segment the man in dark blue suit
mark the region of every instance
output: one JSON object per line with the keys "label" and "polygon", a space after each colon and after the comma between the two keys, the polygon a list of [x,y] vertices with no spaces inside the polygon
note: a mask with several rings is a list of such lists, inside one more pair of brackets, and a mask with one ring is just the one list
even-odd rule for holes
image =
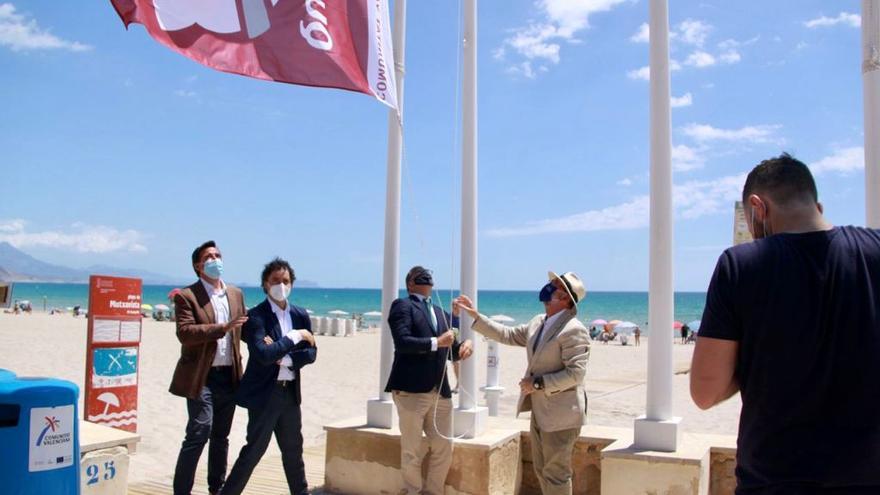
{"label": "man in dark blue suit", "polygon": [[[473,353],[471,340],[459,343],[452,328],[457,326],[457,320],[431,301],[433,279],[430,271],[417,265],[406,275],[406,285],[409,297],[395,300],[390,308],[388,320],[395,346],[393,365],[385,391],[391,392],[398,412],[401,437],[401,469],[404,493],[441,495],[444,491],[445,480],[452,460],[451,424],[452,405],[450,388],[445,373],[448,360],[466,359]],[[426,434],[430,449],[430,456],[426,479],[422,480],[422,462],[427,450],[422,447],[422,430]],[[454,316],[459,311],[454,308]]]}
{"label": "man in dark blue suit", "polygon": [[242,449],[222,490],[221,495],[238,495],[243,491],[254,469],[263,455],[274,431],[282,456],[282,461],[290,493],[294,495],[307,494],[307,487],[303,459],[303,439],[301,431],[301,405],[300,368],[315,361],[316,348],[309,317],[305,309],[288,303],[287,299],[290,294],[295,277],[294,271],[286,261],[276,258],[266,265],[262,273],[262,287],[267,296],[266,300],[248,311],[248,322],[242,329],[242,339],[248,344],[249,358],[236,398],[239,405],[248,409],[247,443]]}

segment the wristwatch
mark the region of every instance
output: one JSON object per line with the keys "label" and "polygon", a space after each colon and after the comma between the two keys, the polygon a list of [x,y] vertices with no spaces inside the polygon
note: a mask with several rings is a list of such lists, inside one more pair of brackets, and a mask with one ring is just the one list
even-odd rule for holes
{"label": "wristwatch", "polygon": [[543,390],[544,388],[544,380],[542,376],[540,376],[533,379],[533,388],[536,390]]}

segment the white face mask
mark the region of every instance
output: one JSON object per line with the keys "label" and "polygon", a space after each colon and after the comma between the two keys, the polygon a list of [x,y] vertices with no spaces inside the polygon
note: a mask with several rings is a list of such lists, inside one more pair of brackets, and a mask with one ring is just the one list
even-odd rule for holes
{"label": "white face mask", "polygon": [[285,284],[277,284],[269,287],[269,294],[274,300],[279,301],[286,301],[291,292],[291,285]]}

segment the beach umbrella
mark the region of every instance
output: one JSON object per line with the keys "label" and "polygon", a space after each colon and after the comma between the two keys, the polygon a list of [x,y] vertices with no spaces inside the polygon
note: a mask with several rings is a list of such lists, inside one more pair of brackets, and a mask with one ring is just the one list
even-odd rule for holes
{"label": "beach umbrella", "polygon": [[635,323],[630,321],[624,321],[619,323],[614,326],[614,330],[619,333],[624,333],[628,334],[632,332],[636,328],[639,326]]}
{"label": "beach umbrella", "polygon": [[682,328],[684,324],[682,322],[678,321],[674,321],[673,326],[674,329],[680,329]]}
{"label": "beach umbrella", "polygon": [[173,299],[175,296],[181,292],[181,289],[177,288],[173,288],[167,295],[168,300],[169,299]]}
{"label": "beach umbrella", "polygon": [[333,310],[328,312],[329,315],[338,316],[342,316],[349,315],[349,313],[345,311],[340,310],[336,309],[338,310]]}
{"label": "beach umbrella", "polygon": [[686,325],[694,332],[698,332],[700,327],[701,321],[702,320],[695,320],[690,322]]}
{"label": "beach umbrella", "polygon": [[516,321],[515,319],[509,316],[502,314],[498,314],[496,315],[490,316],[490,320],[492,320],[501,323],[512,323]]}
{"label": "beach umbrella", "polygon": [[364,317],[379,318],[381,318],[382,314],[381,312],[377,311],[370,311],[363,314]]}
{"label": "beach umbrella", "polygon": [[602,319],[596,319],[591,322],[590,323],[591,326],[603,326],[609,323],[606,320]]}
{"label": "beach umbrella", "polygon": [[147,311],[151,311],[153,310],[153,306],[149,304],[142,304],[141,307],[142,310]]}
{"label": "beach umbrella", "polygon": [[309,309],[306,309],[306,311],[308,314],[312,314],[315,312]]}
{"label": "beach umbrella", "polygon": [[158,304],[154,306],[154,309],[160,311],[170,311],[170,307],[164,304]]}
{"label": "beach umbrella", "polygon": [[610,332],[617,324],[621,323],[621,320],[615,320],[608,321],[604,326],[605,331],[609,331]]}

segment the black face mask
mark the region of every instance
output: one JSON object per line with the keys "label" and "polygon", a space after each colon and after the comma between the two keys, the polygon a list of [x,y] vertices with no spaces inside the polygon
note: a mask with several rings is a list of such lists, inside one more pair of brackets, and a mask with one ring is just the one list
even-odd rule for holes
{"label": "black face mask", "polygon": [[430,272],[424,271],[412,278],[412,283],[415,285],[427,285],[432,286],[434,285],[432,276]]}
{"label": "black face mask", "polygon": [[548,283],[544,286],[543,286],[539,293],[539,301],[544,302],[544,303],[549,302],[552,298],[552,294],[555,292],[556,288],[552,283]]}

